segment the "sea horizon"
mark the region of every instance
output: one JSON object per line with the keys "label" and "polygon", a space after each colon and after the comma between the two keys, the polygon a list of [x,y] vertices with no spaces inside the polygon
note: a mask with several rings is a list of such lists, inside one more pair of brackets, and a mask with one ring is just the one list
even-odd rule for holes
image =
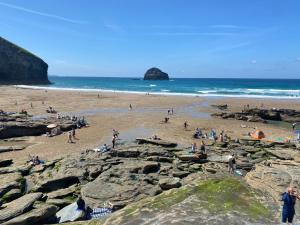
{"label": "sea horizon", "polygon": [[174,95],[206,97],[227,97],[260,98],[291,99],[300,99],[300,79],[292,79],[248,78],[170,78],[170,80],[144,80],[140,77],[104,77],[56,76],[50,75],[49,79],[52,83],[49,85],[33,86],[29,85],[19,85],[19,87],[25,88],[59,90],[102,92],[112,92],[125,93],[165,95]]}

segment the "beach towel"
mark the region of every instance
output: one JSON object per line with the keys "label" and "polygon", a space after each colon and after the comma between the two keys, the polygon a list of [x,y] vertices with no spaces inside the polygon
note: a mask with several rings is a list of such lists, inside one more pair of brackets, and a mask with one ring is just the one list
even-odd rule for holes
{"label": "beach towel", "polygon": [[101,218],[108,215],[112,213],[112,209],[110,208],[95,208],[87,215],[87,219],[92,219]]}

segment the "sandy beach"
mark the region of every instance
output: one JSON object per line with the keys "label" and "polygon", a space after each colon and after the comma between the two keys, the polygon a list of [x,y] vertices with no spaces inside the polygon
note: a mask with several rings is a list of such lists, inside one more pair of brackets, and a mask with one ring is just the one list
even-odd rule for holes
{"label": "sandy beach", "polygon": [[[218,109],[211,107],[210,104],[228,104],[231,111],[240,111],[247,103],[251,106],[270,108],[274,107],[281,108],[300,109],[300,104],[299,100],[295,100],[236,98],[194,97],[178,96],[105,93],[52,90],[37,90],[17,88],[13,86],[0,86],[0,108],[6,111],[18,112],[23,109],[27,110],[30,115],[37,116],[56,116],[45,113],[46,108],[51,106],[62,115],[69,115],[84,116],[90,125],[89,127],[77,130],[76,134],[78,138],[74,144],[67,143],[67,135],[64,134],[50,138],[43,136],[25,138],[26,142],[16,142],[15,144],[29,145],[26,149],[18,152],[9,152],[0,154],[0,158],[11,158],[18,161],[23,161],[28,158],[29,154],[34,155],[38,155],[42,158],[48,160],[57,158],[87,149],[92,149],[105,143],[110,144],[112,133],[112,129],[117,129],[120,133],[120,142],[128,141],[132,141],[137,137],[148,137],[155,134],[163,139],[177,142],[183,147],[189,147],[194,140],[192,137],[194,130],[198,127],[208,132],[212,128],[216,129],[219,133],[222,129],[232,138],[239,138],[256,128],[263,130],[266,136],[266,140],[275,140],[278,138],[292,137],[292,129],[282,127],[269,124],[256,123],[233,120],[224,120],[210,117],[211,113],[218,112]],[[174,115],[167,116],[167,110],[173,108],[174,110]],[[170,117],[170,122],[166,124],[162,122],[165,116]],[[183,124],[186,120],[189,125],[187,130],[184,129]],[[7,146],[7,142],[1,141],[0,146]],[[241,124],[247,125],[247,128],[241,128]],[[129,104],[132,104],[133,109],[129,110]],[[199,145],[200,140],[196,140]]]}

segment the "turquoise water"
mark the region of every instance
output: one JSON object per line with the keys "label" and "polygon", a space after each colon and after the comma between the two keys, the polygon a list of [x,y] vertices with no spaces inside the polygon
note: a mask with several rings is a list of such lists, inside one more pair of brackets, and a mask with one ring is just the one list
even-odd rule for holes
{"label": "turquoise water", "polygon": [[50,76],[50,80],[54,83],[45,87],[49,88],[74,89],[101,91],[115,91],[141,93],[156,93],[170,95],[183,95],[206,96],[217,96],[240,97],[260,97],[283,98],[300,98],[300,79],[220,79],[201,78],[197,79],[189,78],[190,79],[182,78],[172,79],[168,81],[147,81],[137,78],[115,78],[93,77],[68,77]]}

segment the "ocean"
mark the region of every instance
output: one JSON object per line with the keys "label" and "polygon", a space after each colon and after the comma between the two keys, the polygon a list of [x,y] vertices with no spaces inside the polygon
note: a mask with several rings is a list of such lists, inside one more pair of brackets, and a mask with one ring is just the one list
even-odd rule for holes
{"label": "ocean", "polygon": [[44,88],[55,89],[91,91],[102,92],[117,92],[140,93],[144,93],[170,95],[210,96],[241,97],[268,98],[300,98],[300,79],[234,79],[212,78],[175,78],[168,81],[145,81],[139,78],[95,77],[74,77],[50,76],[49,79],[53,84],[44,86],[32,87],[30,88]]}

